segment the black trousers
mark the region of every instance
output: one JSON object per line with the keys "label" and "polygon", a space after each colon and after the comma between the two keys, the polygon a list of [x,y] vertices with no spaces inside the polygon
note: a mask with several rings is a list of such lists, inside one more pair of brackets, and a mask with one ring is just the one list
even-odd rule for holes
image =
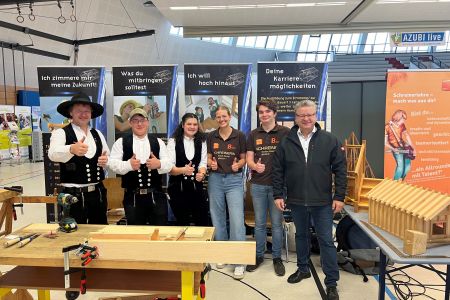
{"label": "black trousers", "polygon": [[128,225],[161,225],[163,226],[167,225],[167,214],[168,210],[167,205],[167,196],[163,192],[155,191],[144,195],[130,191],[126,191],[124,195],[123,205],[124,207]]}
{"label": "black trousers", "polygon": [[211,224],[209,216],[209,206],[208,202],[207,191],[203,189],[203,184],[196,181],[185,180],[180,183],[180,181],[170,183],[168,189],[168,193],[170,197],[170,205],[176,218],[176,225],[183,226],[187,226],[193,224],[197,226],[208,226]]}
{"label": "black trousers", "polygon": [[75,203],[70,206],[70,216],[74,218],[78,224],[108,224],[107,219],[107,209],[108,205],[107,198],[107,191],[103,184],[104,183],[99,183],[95,186],[95,190],[91,192],[81,192],[77,191],[77,188],[67,188],[63,187],[62,192],[70,194],[78,198],[78,202]]}

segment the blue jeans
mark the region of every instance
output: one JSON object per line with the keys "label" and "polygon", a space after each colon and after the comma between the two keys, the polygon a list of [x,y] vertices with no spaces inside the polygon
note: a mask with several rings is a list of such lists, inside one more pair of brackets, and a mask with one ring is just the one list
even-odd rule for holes
{"label": "blue jeans", "polygon": [[404,180],[411,167],[411,160],[407,158],[405,154],[401,153],[393,153],[394,158],[396,162],[396,166],[394,174],[394,180],[398,180],[400,179]]}
{"label": "blue jeans", "polygon": [[[228,240],[239,241],[245,241],[244,208],[244,194],[242,173],[225,174],[212,172],[209,176],[208,183],[208,191],[211,217],[213,225],[215,228],[215,240],[224,241]],[[228,207],[230,226],[230,237],[228,237],[226,218],[226,207]]]}
{"label": "blue jeans", "polygon": [[326,276],[324,282],[327,287],[331,287],[336,286],[339,279],[339,271],[337,261],[337,252],[333,240],[332,232],[333,222],[333,213],[331,205],[319,206],[306,206],[289,204],[289,207],[292,211],[293,220],[296,227],[296,234],[295,234],[297,258],[297,265],[301,272],[309,272],[309,268],[308,261],[310,257],[310,217],[312,217],[315,225],[315,229],[319,242],[321,263],[323,271]]}
{"label": "blue jeans", "polygon": [[262,257],[265,251],[267,231],[266,228],[267,212],[269,211],[272,229],[272,258],[281,258],[282,236],[283,236],[282,223],[282,212],[275,206],[273,196],[273,187],[267,185],[251,184],[251,192],[255,216],[255,228],[256,250],[256,257]]}

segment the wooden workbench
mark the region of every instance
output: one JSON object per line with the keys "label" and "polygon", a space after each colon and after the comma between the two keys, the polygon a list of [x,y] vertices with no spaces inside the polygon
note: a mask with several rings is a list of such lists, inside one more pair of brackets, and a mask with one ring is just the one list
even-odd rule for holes
{"label": "wooden workbench", "polygon": [[[131,257],[123,252],[123,259],[108,259],[101,256],[101,249],[99,248],[100,257],[92,261],[87,267],[88,291],[146,292],[150,291],[165,294],[169,293],[178,294],[181,289],[182,299],[193,299],[198,286],[198,274],[205,269],[205,263],[161,262],[156,259],[143,258],[135,256]],[[79,229],[72,233],[58,233],[58,238],[52,239],[40,236],[21,249],[16,245],[4,249],[5,236],[0,239],[0,264],[18,266],[0,278],[0,298],[13,288],[32,288],[40,290],[64,289],[63,267],[64,263],[62,249],[64,247],[84,242],[92,232],[104,229],[107,225],[79,225]],[[183,241],[203,241],[212,240],[215,228],[209,227],[204,227],[204,233],[202,237],[185,237],[176,243],[183,243]],[[14,233],[20,235],[32,232],[39,232],[38,228],[42,228],[40,233],[44,233],[51,224],[33,224],[32,227],[26,227]],[[71,290],[78,290],[80,281],[80,271],[71,275]],[[70,252],[70,267],[81,267],[81,259]],[[49,299],[50,292],[39,293],[39,299]],[[177,227],[182,230],[185,227]],[[197,279],[193,276],[197,273]],[[138,228],[146,226],[135,226]]]}
{"label": "wooden workbench", "polygon": [[21,194],[17,192],[1,189],[0,190],[0,202],[1,206],[0,213],[0,236],[6,235],[12,232],[13,212],[13,203],[49,203],[56,204],[56,196],[21,196]]}
{"label": "wooden workbench", "polygon": [[[12,203],[13,205],[12,198],[14,197],[18,195],[19,195],[19,193],[7,190],[1,189],[0,190],[0,201],[1,205],[0,214],[0,236],[10,233],[12,230],[12,216],[13,210]],[[2,230],[3,226],[4,223],[4,230]]]}

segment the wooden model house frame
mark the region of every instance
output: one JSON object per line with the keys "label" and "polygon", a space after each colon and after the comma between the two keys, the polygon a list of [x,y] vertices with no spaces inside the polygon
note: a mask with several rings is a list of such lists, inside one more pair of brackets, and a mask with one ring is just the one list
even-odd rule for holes
{"label": "wooden model house frame", "polygon": [[407,229],[422,232],[428,235],[428,243],[450,242],[450,196],[435,191],[386,178],[368,193],[369,203],[369,222],[398,237],[404,240]]}
{"label": "wooden model house frame", "polygon": [[344,147],[346,155],[347,167],[347,178],[348,182],[347,187],[347,191],[345,199],[345,203],[354,206],[354,211],[357,212],[361,209],[368,209],[369,202],[366,194],[375,186],[380,183],[383,179],[374,178],[375,176],[371,167],[366,158],[366,141],[363,139],[361,145],[353,132],[349,135],[349,138],[345,139]]}

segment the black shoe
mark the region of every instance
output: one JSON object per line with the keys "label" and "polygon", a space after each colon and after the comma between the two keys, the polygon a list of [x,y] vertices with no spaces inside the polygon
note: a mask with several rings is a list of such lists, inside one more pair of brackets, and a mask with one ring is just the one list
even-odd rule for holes
{"label": "black shoe", "polygon": [[339,296],[337,290],[338,289],[334,286],[332,287],[327,287],[326,291],[327,293],[327,299],[330,300],[339,300]]}
{"label": "black shoe", "polygon": [[312,277],[310,272],[304,273],[299,270],[301,269],[297,269],[297,271],[289,276],[287,282],[290,283],[297,283],[304,279]]}
{"label": "black shoe", "polygon": [[80,294],[80,292],[76,291],[66,291],[66,299],[69,300],[74,300],[78,298]]}
{"label": "black shoe", "polygon": [[247,265],[246,267],[246,271],[249,272],[254,272],[264,261],[264,257],[258,257],[257,255],[256,260],[256,264],[254,265]]}
{"label": "black shoe", "polygon": [[273,260],[273,264],[275,272],[277,276],[284,276],[285,274],[285,268],[282,262],[281,258],[274,258]]}

